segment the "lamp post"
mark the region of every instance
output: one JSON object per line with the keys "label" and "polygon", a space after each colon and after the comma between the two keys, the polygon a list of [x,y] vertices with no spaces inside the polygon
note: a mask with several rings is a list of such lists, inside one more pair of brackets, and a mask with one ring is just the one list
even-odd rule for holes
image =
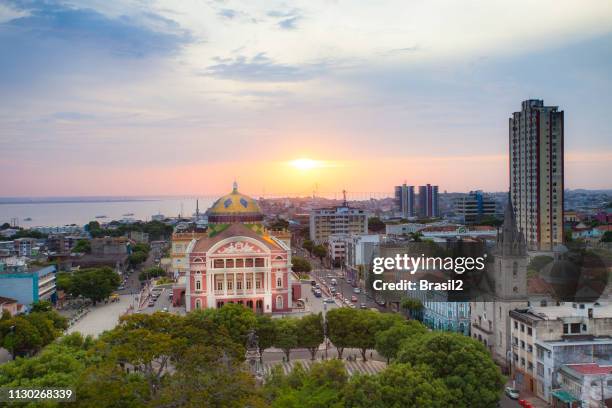
{"label": "lamp post", "polygon": [[326,315],[327,307],[327,303],[323,303],[323,331],[324,335],[325,353],[325,360],[329,359],[328,358],[328,347],[327,332]]}

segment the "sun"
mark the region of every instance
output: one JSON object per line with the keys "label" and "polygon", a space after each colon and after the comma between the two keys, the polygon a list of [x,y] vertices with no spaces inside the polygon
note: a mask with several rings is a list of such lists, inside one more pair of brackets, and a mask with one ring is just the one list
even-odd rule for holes
{"label": "sun", "polygon": [[307,158],[300,158],[294,160],[290,162],[290,165],[297,169],[302,170],[310,170],[316,168],[321,167],[320,162]]}

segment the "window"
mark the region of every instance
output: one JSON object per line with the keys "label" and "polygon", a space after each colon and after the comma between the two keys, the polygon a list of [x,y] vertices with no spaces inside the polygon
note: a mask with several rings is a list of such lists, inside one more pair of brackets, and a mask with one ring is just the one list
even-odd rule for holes
{"label": "window", "polygon": [[252,282],[251,280],[247,280],[246,283],[246,289],[248,290],[252,288]]}
{"label": "window", "polygon": [[520,345],[521,349],[525,349],[525,343],[522,339],[520,342]]}
{"label": "window", "polygon": [[228,280],[227,285],[228,290],[233,290],[233,281],[229,281]]}
{"label": "window", "polygon": [[256,289],[261,289],[261,282],[260,280],[256,280],[255,285]]}
{"label": "window", "polygon": [[256,258],[255,261],[255,267],[264,267],[265,265],[265,263],[264,258]]}
{"label": "window", "polygon": [[242,290],[242,281],[240,280],[239,279],[236,283],[238,284],[236,285],[238,290]]}
{"label": "window", "polygon": [[234,268],[234,260],[232,259],[227,259],[226,262],[226,268]]}
{"label": "window", "polygon": [[538,376],[543,377],[544,377],[544,367],[542,363],[538,362],[537,365],[537,372]]}
{"label": "window", "polygon": [[244,266],[244,260],[242,259],[236,259],[235,267],[238,268],[243,268]]}
{"label": "window", "polygon": [[245,260],[245,267],[253,267],[253,259],[250,258]]}
{"label": "window", "polygon": [[514,321],[514,329],[518,329],[518,322],[516,321]]}
{"label": "window", "polygon": [[201,282],[200,280],[196,280],[196,289],[197,291],[201,290]]}
{"label": "window", "polygon": [[222,281],[218,281],[217,284],[217,290],[223,290],[223,283]]}
{"label": "window", "polygon": [[283,297],[279,295],[276,299],[276,308],[279,309],[283,309]]}
{"label": "window", "polygon": [[518,264],[515,260],[515,262],[513,262],[513,277],[515,277],[516,278],[518,274]]}
{"label": "window", "polygon": [[280,277],[278,277],[276,281],[276,284],[277,288],[283,287],[282,286],[282,278]]}
{"label": "window", "polygon": [[196,309],[201,309],[201,301],[200,299],[196,299],[195,306]]}
{"label": "window", "polygon": [[532,329],[533,328],[529,327],[527,329],[527,334],[530,336],[532,336]]}
{"label": "window", "polygon": [[521,332],[525,332],[525,325],[523,324],[520,325],[520,330]]}
{"label": "window", "polygon": [[224,263],[223,259],[215,259],[213,265],[214,268],[224,268]]}

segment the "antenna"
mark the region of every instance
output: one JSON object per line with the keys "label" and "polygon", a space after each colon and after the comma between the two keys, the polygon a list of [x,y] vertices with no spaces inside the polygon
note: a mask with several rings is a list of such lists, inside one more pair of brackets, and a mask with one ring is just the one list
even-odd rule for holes
{"label": "antenna", "polygon": [[348,206],[346,196],[346,190],[344,190],[342,191],[343,195],[343,204],[345,207]]}

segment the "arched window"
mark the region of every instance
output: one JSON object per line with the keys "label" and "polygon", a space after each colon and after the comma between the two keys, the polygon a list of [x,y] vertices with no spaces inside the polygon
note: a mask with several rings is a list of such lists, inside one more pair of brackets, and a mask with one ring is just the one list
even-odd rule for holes
{"label": "arched window", "polygon": [[517,277],[518,273],[518,264],[515,260],[513,263],[513,277]]}
{"label": "arched window", "polygon": [[280,294],[276,299],[276,308],[279,309],[283,309],[283,298]]}
{"label": "arched window", "polygon": [[282,286],[282,279],[281,277],[277,277],[276,284],[277,288],[283,287]]}
{"label": "arched window", "polygon": [[201,301],[200,299],[196,299],[195,306],[195,307],[197,310],[201,309]]}
{"label": "arched window", "polygon": [[197,291],[201,290],[201,280],[196,280],[196,290],[199,290]]}

